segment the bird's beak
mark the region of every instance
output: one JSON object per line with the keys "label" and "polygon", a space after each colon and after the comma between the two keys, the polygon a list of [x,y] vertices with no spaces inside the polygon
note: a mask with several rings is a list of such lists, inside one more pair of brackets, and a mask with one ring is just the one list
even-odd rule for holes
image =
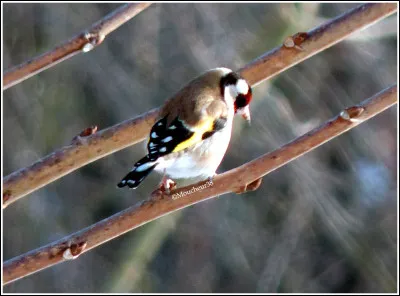
{"label": "bird's beak", "polygon": [[247,106],[239,110],[238,111],[238,112],[249,124],[251,121],[251,117],[249,107],[249,105],[247,105]]}

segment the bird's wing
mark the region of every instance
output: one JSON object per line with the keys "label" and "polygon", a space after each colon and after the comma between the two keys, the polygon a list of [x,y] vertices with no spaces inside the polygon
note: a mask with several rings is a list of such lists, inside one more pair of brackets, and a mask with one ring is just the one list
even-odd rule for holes
{"label": "bird's wing", "polygon": [[214,100],[202,109],[202,113],[194,123],[190,125],[185,122],[179,115],[169,122],[168,118],[169,114],[158,120],[153,126],[150,133],[147,146],[150,160],[155,160],[160,157],[173,152],[177,152],[190,147],[204,140],[212,135],[219,130],[225,127],[227,120],[227,105],[221,100]]}

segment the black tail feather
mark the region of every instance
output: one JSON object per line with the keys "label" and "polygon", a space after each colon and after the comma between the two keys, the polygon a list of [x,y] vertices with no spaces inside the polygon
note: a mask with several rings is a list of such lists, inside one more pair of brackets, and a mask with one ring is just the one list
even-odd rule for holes
{"label": "black tail feather", "polygon": [[145,156],[136,163],[133,168],[131,172],[126,175],[117,185],[120,188],[127,186],[134,189],[138,187],[141,183],[150,173],[155,167],[158,163],[155,161],[150,159],[149,156]]}

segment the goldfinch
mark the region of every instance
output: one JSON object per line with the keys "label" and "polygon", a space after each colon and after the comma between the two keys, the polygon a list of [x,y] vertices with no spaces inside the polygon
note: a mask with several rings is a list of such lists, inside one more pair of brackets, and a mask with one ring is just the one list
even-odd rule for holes
{"label": "goldfinch", "polygon": [[252,90],[249,84],[238,74],[227,68],[217,68],[206,72],[192,80],[165,103],[161,110],[158,118],[151,129],[147,143],[148,154],[137,162],[129,173],[118,183],[117,187],[124,187],[137,188],[145,178],[154,170],[164,174],[159,190],[168,191],[177,184],[169,178],[212,178],[226,153],[231,136],[233,118],[235,114],[239,114],[250,122],[249,104],[252,98]]}

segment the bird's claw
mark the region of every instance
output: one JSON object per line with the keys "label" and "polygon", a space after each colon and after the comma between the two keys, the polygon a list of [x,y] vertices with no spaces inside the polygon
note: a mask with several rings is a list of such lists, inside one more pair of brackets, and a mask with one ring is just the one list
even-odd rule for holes
{"label": "bird's claw", "polygon": [[173,180],[165,178],[164,177],[158,188],[154,190],[151,194],[153,200],[160,200],[165,195],[169,195],[171,191],[172,190],[176,188],[176,182],[173,181]]}
{"label": "bird's claw", "polygon": [[158,189],[156,190],[162,191],[160,192],[165,193],[169,195],[171,191],[172,190],[176,188],[176,182],[171,179],[165,178],[164,177]]}

